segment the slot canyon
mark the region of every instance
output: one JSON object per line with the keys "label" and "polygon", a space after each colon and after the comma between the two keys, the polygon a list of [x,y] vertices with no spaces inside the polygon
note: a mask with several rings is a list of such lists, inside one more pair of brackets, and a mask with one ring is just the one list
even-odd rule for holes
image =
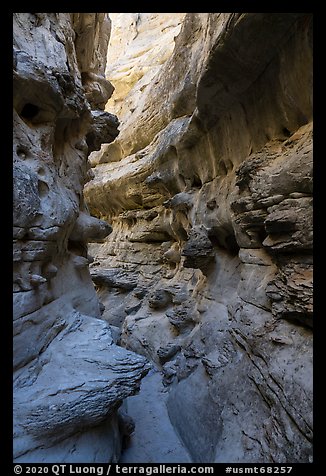
{"label": "slot canyon", "polygon": [[313,269],[312,180],[313,121],[312,106],[312,13],[14,13],[13,18],[13,192],[14,442],[15,463],[312,463],[312,352],[312,273]]}

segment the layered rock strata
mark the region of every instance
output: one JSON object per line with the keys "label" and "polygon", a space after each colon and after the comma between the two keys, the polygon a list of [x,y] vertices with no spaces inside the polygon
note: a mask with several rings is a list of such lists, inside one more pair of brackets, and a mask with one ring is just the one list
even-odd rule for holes
{"label": "layered rock strata", "polygon": [[114,325],[123,345],[148,357],[162,370],[169,391],[168,408],[171,420],[195,462],[312,462],[312,73],[312,36],[311,15],[302,13],[187,13],[172,54],[161,67],[131,113],[125,115],[118,138],[92,157],[94,179],[86,185],[85,197],[92,214],[111,223],[113,231],[103,244],[92,244],[92,272],[103,307],[102,318]]}
{"label": "layered rock strata", "polygon": [[87,242],[103,240],[113,229],[107,222],[90,216],[83,197],[84,184],[92,177],[87,154],[99,148],[102,141],[111,142],[118,134],[116,117],[102,110],[113,89],[104,76],[106,52],[110,31],[110,21],[107,14],[15,13],[14,18],[14,220],[14,457],[16,462],[109,462],[118,460],[121,448],[117,410],[125,397],[138,390],[141,378],[147,373],[147,364],[144,358],[115,345],[108,325],[100,317],[100,308],[88,267],[91,259],[87,251]]}

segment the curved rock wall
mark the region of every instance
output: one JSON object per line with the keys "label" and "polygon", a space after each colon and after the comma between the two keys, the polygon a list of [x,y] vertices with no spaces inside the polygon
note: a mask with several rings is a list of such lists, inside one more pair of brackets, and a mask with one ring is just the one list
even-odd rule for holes
{"label": "curved rock wall", "polygon": [[114,93],[107,104],[107,110],[117,114],[121,122],[134,111],[139,103],[146,94],[146,90],[150,85],[153,78],[172,54],[174,47],[174,39],[180,32],[181,24],[185,14],[153,13],[114,13],[109,15],[112,19],[112,33],[108,51],[106,75],[115,87]]}
{"label": "curved rock wall", "polygon": [[91,178],[88,153],[99,147],[101,140],[111,142],[118,134],[116,117],[102,110],[113,88],[104,78],[105,58],[110,28],[108,14],[16,13],[14,17],[14,136],[13,150],[14,170],[14,444],[14,457],[17,462],[105,462],[118,460],[121,447],[117,409],[124,398],[139,389],[140,380],[147,370],[145,359],[115,345],[108,325],[100,319],[100,308],[88,268],[90,260],[86,242],[102,240],[113,230],[107,222],[90,216],[83,199],[83,186]]}
{"label": "curved rock wall", "polygon": [[312,462],[312,177],[312,48],[311,15],[301,13],[192,13],[185,16],[173,53],[160,69],[130,115],[125,115],[119,137],[92,159],[94,179],[86,185],[85,197],[92,214],[110,221],[114,230],[103,244],[92,245],[92,275],[105,310],[102,317],[122,330],[121,341],[123,345],[148,357],[162,370],[169,390],[168,410],[173,423],[195,462]]}

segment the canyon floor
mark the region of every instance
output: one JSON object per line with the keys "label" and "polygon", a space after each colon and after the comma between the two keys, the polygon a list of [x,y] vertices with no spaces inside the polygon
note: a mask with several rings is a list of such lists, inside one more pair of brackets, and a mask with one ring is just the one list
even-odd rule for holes
{"label": "canyon floor", "polygon": [[128,446],[123,452],[120,461],[122,463],[184,463],[191,462],[190,456],[181,442],[172,425],[169,418],[166,406],[167,391],[162,384],[162,376],[157,370],[152,369],[142,381],[141,388],[138,394],[127,399],[126,402],[126,408],[129,416],[131,416],[135,423],[135,431],[131,436]]}

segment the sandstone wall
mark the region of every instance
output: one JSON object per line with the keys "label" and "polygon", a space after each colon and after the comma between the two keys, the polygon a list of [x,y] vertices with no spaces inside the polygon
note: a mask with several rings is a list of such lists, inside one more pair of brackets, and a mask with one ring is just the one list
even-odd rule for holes
{"label": "sandstone wall", "polygon": [[115,87],[114,93],[107,103],[107,110],[118,115],[119,120],[123,122],[126,116],[130,116],[146,94],[146,90],[150,85],[153,78],[172,54],[174,47],[174,39],[180,32],[181,24],[185,14],[153,13],[112,13],[112,34],[108,50],[106,76]]}
{"label": "sandstone wall", "polygon": [[139,389],[140,380],[147,370],[145,359],[115,345],[109,326],[100,318],[100,308],[88,268],[90,260],[86,242],[102,240],[113,230],[107,222],[90,216],[83,197],[83,186],[91,178],[88,154],[99,147],[102,141],[111,142],[117,135],[118,118],[102,110],[114,87],[104,78],[106,53],[110,30],[110,21],[106,13],[73,14],[59,13],[15,13],[14,18],[14,135],[13,150],[14,172],[14,434],[14,456],[16,462],[109,462],[118,460],[121,448],[121,440],[117,410],[123,398]]}
{"label": "sandstone wall", "polygon": [[[121,341],[123,345],[148,357],[163,371],[170,392],[168,406],[171,419],[195,462],[312,462],[312,167],[312,36],[310,15],[301,13],[192,13],[186,15],[173,52],[157,73],[131,113],[124,116],[119,137],[92,158],[94,179],[86,185],[85,197],[92,214],[110,221],[114,230],[103,244],[92,245],[91,251],[95,258],[91,270],[101,301],[106,307],[102,317],[122,330]],[[130,41],[123,57],[132,64]]]}

